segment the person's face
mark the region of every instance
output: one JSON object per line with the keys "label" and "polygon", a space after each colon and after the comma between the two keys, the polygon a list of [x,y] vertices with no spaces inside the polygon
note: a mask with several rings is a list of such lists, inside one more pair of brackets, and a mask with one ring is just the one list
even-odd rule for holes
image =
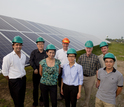
{"label": "person's face", "polygon": [[85,47],[86,53],[88,55],[90,55],[92,52],[93,48],[91,48]]}
{"label": "person's face", "polygon": [[75,61],[75,57],[76,59],[75,54],[70,54],[69,53],[68,58],[69,63],[74,63]]}
{"label": "person's face", "polygon": [[16,52],[20,52],[22,48],[22,44],[20,43],[14,43],[13,46],[13,50]]}
{"label": "person's face", "polygon": [[38,50],[43,50],[44,48],[44,43],[42,42],[38,42],[37,45]]}
{"label": "person's face", "polygon": [[113,59],[108,58],[106,59],[105,60],[105,64],[106,68],[110,69],[113,68],[114,64],[115,63]]}
{"label": "person's face", "polygon": [[69,43],[62,43],[63,49],[68,49]]}
{"label": "person's face", "polygon": [[108,47],[106,46],[102,47],[101,46],[101,50],[104,56],[107,52],[108,54]]}
{"label": "person's face", "polygon": [[47,56],[51,59],[54,58],[55,54],[55,51],[53,50],[48,50],[50,51],[46,52]]}

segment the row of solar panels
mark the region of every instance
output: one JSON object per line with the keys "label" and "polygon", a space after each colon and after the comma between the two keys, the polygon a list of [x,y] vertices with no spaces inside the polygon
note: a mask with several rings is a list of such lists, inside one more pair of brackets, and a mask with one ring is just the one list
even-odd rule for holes
{"label": "row of solar panels", "polygon": [[35,43],[37,38],[39,37],[43,37],[45,41],[45,48],[50,43],[54,44],[58,50],[59,49],[62,48],[62,42],[61,42],[63,38],[67,37],[69,38],[71,42],[70,43],[69,48],[74,48],[78,51],[84,49],[84,45],[87,40],[92,40],[94,44],[94,45],[98,45],[102,40],[92,35],[85,34],[77,32],[64,29],[51,26],[41,24],[28,21],[18,19],[4,16],[0,15],[0,67],[1,69],[2,61],[3,57],[12,51],[12,46],[11,40],[12,42],[13,37],[18,35],[22,37],[24,42],[23,46],[22,51],[27,57],[27,63],[26,61],[27,65],[32,51],[33,50],[37,48]]}

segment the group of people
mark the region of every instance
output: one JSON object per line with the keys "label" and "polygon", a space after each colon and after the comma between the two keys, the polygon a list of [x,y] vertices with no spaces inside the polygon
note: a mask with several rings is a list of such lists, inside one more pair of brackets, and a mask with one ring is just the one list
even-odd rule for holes
{"label": "group of people", "polygon": [[[115,107],[115,100],[117,96],[121,93],[123,85],[123,76],[117,69],[117,60],[115,56],[111,53],[108,52],[109,48],[108,49],[108,44],[106,42],[102,42],[101,41],[100,46],[102,53],[100,56],[98,56],[92,53],[93,49],[93,42],[89,40],[85,43],[85,47],[86,53],[81,55],[76,63],[76,58],[77,54],[76,50],[72,48],[68,48],[70,42],[68,38],[64,38],[62,41],[62,49],[56,50],[55,46],[52,44],[48,44],[45,50],[44,51],[44,46],[45,42],[43,38],[39,37],[36,41],[37,49],[33,50],[30,57],[30,65],[32,66],[33,70],[33,102],[32,107],[34,107],[38,106],[38,100],[41,106],[49,107],[49,95],[50,93],[51,104],[52,102],[52,107],[57,107],[57,101],[64,99],[65,101],[65,106],[68,107],[73,106],[71,107],[76,107],[77,99],[81,98],[81,90],[82,86],[84,87],[85,95],[85,102],[83,106],[84,107],[89,107],[89,102],[91,93],[96,79],[97,79],[96,83],[96,87],[98,88],[96,95],[95,107]],[[25,67],[26,57],[21,51],[23,45],[23,41],[21,37],[19,36],[15,36],[12,41],[12,45],[13,51],[7,55],[3,58],[2,71],[2,73],[8,81],[10,93],[12,98],[14,102],[15,107],[24,107],[24,103],[26,87],[26,74]],[[57,98],[57,84],[58,82],[59,90],[59,98]],[[40,91],[41,89],[40,98],[39,97],[39,84],[40,86]]]}

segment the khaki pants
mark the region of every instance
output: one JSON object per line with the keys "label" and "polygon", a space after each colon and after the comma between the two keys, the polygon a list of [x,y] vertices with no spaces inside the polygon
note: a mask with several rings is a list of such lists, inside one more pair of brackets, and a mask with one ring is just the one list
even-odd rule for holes
{"label": "khaki pants", "polygon": [[89,107],[89,103],[91,92],[95,83],[95,80],[96,76],[94,76],[88,77],[84,76],[83,83],[85,94],[85,102],[84,107]]}
{"label": "khaki pants", "polygon": [[115,107],[115,105],[104,102],[96,97],[95,107]]}

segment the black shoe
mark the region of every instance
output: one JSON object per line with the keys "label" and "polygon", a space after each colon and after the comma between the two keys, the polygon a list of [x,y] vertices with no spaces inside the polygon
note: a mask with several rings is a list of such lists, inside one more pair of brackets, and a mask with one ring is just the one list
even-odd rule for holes
{"label": "black shoe", "polygon": [[40,102],[39,106],[40,105],[42,107],[44,106],[44,102]]}

